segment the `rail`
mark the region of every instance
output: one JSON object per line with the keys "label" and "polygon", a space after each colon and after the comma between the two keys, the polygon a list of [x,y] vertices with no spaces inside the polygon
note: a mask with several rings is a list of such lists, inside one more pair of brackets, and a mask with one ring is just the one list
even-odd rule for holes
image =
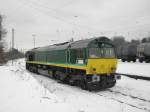
{"label": "rail", "polygon": [[150,81],[150,77],[137,75],[127,74],[120,73],[116,73],[117,75],[121,75],[126,76],[131,78],[144,80]]}

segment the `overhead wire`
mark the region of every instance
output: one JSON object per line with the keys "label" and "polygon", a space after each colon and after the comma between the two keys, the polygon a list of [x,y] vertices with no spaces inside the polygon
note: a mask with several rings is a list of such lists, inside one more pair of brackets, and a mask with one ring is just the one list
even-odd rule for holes
{"label": "overhead wire", "polygon": [[[59,10],[58,9],[54,9],[46,6],[40,3],[34,2],[36,1],[26,0],[28,5],[29,5],[29,7],[33,8],[42,12],[49,16],[58,20],[66,23],[77,27],[80,29],[82,28],[87,29],[89,30],[87,31],[91,31],[91,30],[95,31],[99,31],[100,33],[100,30],[90,27],[89,26],[76,24],[70,21],[67,21],[65,20],[66,18],[58,16],[60,12],[58,12]],[[32,5],[31,7],[29,4],[30,2]],[[56,13],[54,16],[54,11]],[[47,10],[42,10],[45,9]]]}
{"label": "overhead wire", "polygon": [[[41,10],[38,7],[33,7],[33,4],[27,4],[30,5],[30,7],[32,7],[33,9],[35,9],[35,10],[40,10],[41,13]],[[82,30],[79,30],[79,27],[74,27],[76,30],[78,30],[79,35],[81,33],[80,31]],[[61,20],[60,20],[60,18],[57,18],[57,16],[55,17],[55,20],[57,18],[58,21],[61,21],[61,22],[64,21],[64,20],[61,19]],[[42,10],[42,14],[43,14],[43,10]],[[60,36],[58,36],[59,38]],[[59,31],[60,32],[60,30]],[[59,33],[59,34],[61,34]],[[45,13],[45,12],[44,12]],[[48,15],[49,16],[49,15]],[[58,19],[59,19],[59,20]],[[77,28],[78,28],[78,29]],[[70,35],[69,35],[70,36]]]}

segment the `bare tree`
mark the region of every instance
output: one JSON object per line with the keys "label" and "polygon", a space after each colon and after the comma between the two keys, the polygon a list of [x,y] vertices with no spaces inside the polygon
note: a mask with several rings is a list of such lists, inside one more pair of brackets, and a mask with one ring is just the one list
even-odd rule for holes
{"label": "bare tree", "polygon": [[112,39],[114,45],[115,45],[117,53],[117,57],[120,58],[121,58],[122,46],[126,45],[128,43],[125,39],[125,37],[121,36],[114,36]]}
{"label": "bare tree", "polygon": [[150,42],[150,37],[146,38],[148,39],[148,42]]}
{"label": "bare tree", "polygon": [[4,43],[3,38],[6,33],[4,29],[3,28],[2,24],[3,20],[2,15],[0,15],[0,64],[2,64],[6,62],[4,50]]}
{"label": "bare tree", "polygon": [[147,38],[144,38],[140,41],[143,43],[147,42],[148,41]]}
{"label": "bare tree", "polygon": [[128,42],[124,39],[126,38],[122,36],[114,36],[112,39],[113,42],[116,47],[126,44]]}
{"label": "bare tree", "polygon": [[131,42],[132,44],[136,44],[136,45],[140,44],[140,40],[136,39],[132,39]]}

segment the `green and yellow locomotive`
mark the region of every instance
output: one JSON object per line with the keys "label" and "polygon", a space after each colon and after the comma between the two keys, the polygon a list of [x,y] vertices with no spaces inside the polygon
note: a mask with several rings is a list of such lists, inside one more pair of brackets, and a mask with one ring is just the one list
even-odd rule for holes
{"label": "green and yellow locomotive", "polygon": [[49,46],[36,48],[26,52],[26,67],[29,71],[37,73],[44,72],[48,74],[51,77],[74,85],[75,84],[79,85],[84,89],[92,90],[109,88],[114,86],[117,78],[121,77],[115,74],[117,65],[117,60],[116,55],[115,48],[111,41],[106,37],[97,37],[99,38],[94,38],[76,41],[74,42],[68,42],[57,44],[51,45]]}

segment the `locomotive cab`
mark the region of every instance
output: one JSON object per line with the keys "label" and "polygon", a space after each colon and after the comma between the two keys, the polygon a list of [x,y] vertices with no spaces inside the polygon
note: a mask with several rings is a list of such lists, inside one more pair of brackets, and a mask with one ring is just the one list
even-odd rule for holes
{"label": "locomotive cab", "polygon": [[118,75],[116,75],[116,71],[117,63],[116,53],[114,45],[108,42],[95,40],[90,43],[89,42],[87,53],[88,53],[87,66],[86,74],[87,74],[88,83],[92,85],[92,88],[94,83],[96,88],[96,86],[100,87],[104,86],[104,88],[111,87],[115,85],[116,81],[116,79],[119,79],[122,78]]}
{"label": "locomotive cab", "polygon": [[90,43],[88,49],[88,59],[87,68],[88,66],[87,74],[96,74],[100,75],[115,73],[116,71],[117,60],[116,55],[115,49],[113,45],[109,43],[103,42],[94,41]]}

